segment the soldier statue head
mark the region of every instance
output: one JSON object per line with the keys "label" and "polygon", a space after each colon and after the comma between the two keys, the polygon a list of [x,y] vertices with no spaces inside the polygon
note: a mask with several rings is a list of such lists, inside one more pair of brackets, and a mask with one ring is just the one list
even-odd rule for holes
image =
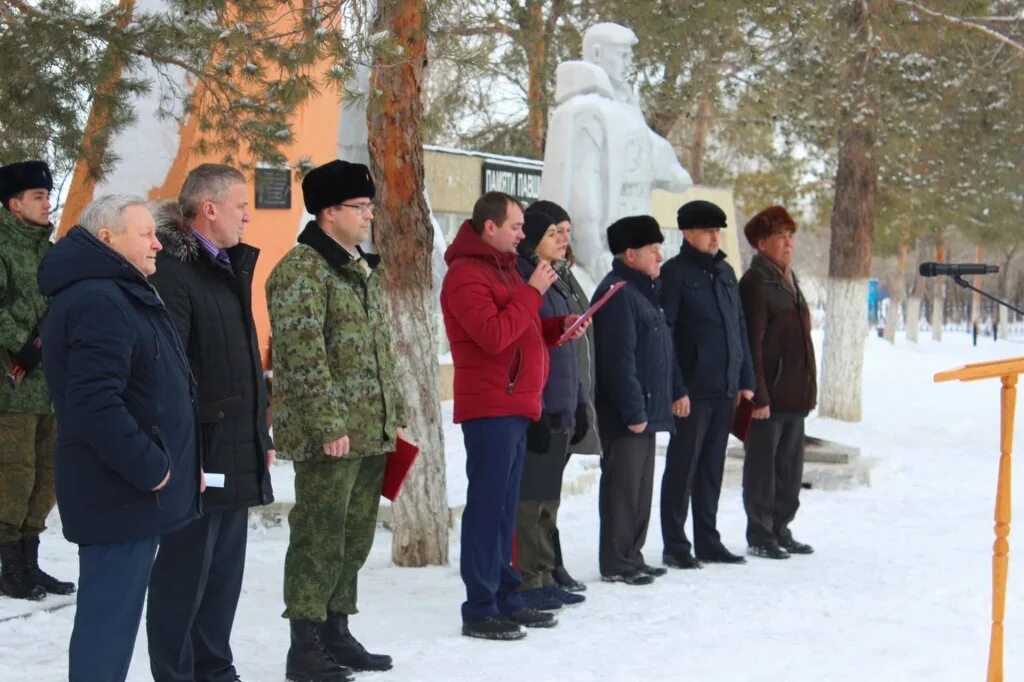
{"label": "soldier statue head", "polygon": [[613,87],[617,90],[629,87],[629,82],[633,69],[633,46],[639,41],[631,29],[614,23],[604,22],[590,27],[584,32],[582,49],[584,61],[597,65],[607,73]]}

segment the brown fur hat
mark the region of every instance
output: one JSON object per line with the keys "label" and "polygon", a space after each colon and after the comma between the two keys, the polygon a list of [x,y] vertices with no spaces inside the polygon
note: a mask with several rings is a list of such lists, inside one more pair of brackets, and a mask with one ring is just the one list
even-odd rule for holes
{"label": "brown fur hat", "polygon": [[796,232],[798,228],[795,222],[785,208],[777,205],[773,205],[759,212],[748,221],[744,228],[744,234],[749,244],[756,249],[759,241],[770,236],[774,233],[784,231]]}

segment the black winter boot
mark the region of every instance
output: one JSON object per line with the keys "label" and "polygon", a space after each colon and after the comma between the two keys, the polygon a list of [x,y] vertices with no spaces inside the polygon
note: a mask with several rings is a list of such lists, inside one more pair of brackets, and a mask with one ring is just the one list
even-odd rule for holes
{"label": "black winter boot", "polygon": [[38,567],[38,550],[40,542],[39,536],[23,537],[21,543],[25,559],[26,570],[29,580],[49,594],[68,595],[76,591],[75,584],[71,582],[61,581],[48,574]]}
{"label": "black winter boot", "polygon": [[352,670],[336,662],[325,649],[320,638],[320,624],[311,621],[299,620],[290,620],[291,644],[287,655],[286,668],[286,678],[291,682],[349,682],[354,679]]}
{"label": "black winter boot", "polygon": [[46,591],[34,584],[28,575],[28,570],[20,541],[0,544],[0,589],[5,595],[13,598],[37,601],[43,599],[46,595]]}
{"label": "black winter boot", "polygon": [[347,614],[328,614],[326,622],[321,625],[321,631],[324,647],[334,660],[341,664],[349,667],[355,671],[385,671],[392,668],[392,658],[387,655],[370,653],[350,634]]}

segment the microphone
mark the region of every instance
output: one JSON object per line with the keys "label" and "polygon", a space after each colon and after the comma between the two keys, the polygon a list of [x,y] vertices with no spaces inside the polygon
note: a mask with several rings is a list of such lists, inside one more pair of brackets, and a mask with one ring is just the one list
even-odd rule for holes
{"label": "microphone", "polygon": [[999,266],[995,265],[971,263],[963,264],[927,262],[920,264],[919,274],[924,277],[932,277],[945,275],[954,277],[968,275],[982,275],[995,273],[999,273]]}

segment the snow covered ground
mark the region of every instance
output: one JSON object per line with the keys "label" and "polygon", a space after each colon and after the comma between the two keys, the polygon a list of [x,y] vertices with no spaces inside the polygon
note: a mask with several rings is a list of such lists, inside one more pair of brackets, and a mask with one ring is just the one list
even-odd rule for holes
{"label": "snow covered ground", "polygon": [[[568,568],[590,585],[586,604],[563,611],[557,629],[532,632],[521,642],[487,642],[460,637],[459,604],[464,596],[458,574],[458,528],[452,535],[452,566],[406,570],[390,565],[390,534],[381,529],[361,580],[360,615],[353,618],[354,632],[369,648],[395,656],[395,670],[359,678],[398,681],[544,680],[842,681],[961,681],[984,676],[989,634],[992,516],[998,457],[998,382],[933,385],[932,373],[960,364],[1024,354],[1024,345],[986,340],[973,349],[966,335],[948,335],[942,344],[868,341],[864,383],[864,422],[855,425],[811,418],[809,433],[859,446],[863,455],[880,458],[872,487],[840,492],[804,491],[795,529],[797,537],[816,546],[816,554],[780,562],[753,559],[745,566],[710,566],[701,571],[674,571],[648,588],[603,584],[597,579],[597,490],[564,499],[560,523]],[[281,618],[281,575],[288,528],[259,526],[251,532],[244,588],[233,640],[238,670],[247,682],[283,681],[288,638],[286,621]],[[0,677],[7,680],[65,680],[67,643],[72,624],[73,606],[0,622]],[[1007,680],[1024,679],[1024,585],[1018,539],[1011,535],[1011,564],[1006,623]],[[43,543],[44,564],[60,577],[77,574],[75,548],[61,540],[56,514]],[[723,490],[719,523],[726,545],[742,551],[744,522],[739,487]],[[457,504],[464,499],[459,430],[449,428],[450,498]],[[138,641],[129,680],[149,680],[144,632]],[[662,541],[655,511],[647,543],[646,560],[659,564]],[[0,598],[0,619],[18,612],[10,600]],[[1024,483],[1016,472],[1016,490]]]}

